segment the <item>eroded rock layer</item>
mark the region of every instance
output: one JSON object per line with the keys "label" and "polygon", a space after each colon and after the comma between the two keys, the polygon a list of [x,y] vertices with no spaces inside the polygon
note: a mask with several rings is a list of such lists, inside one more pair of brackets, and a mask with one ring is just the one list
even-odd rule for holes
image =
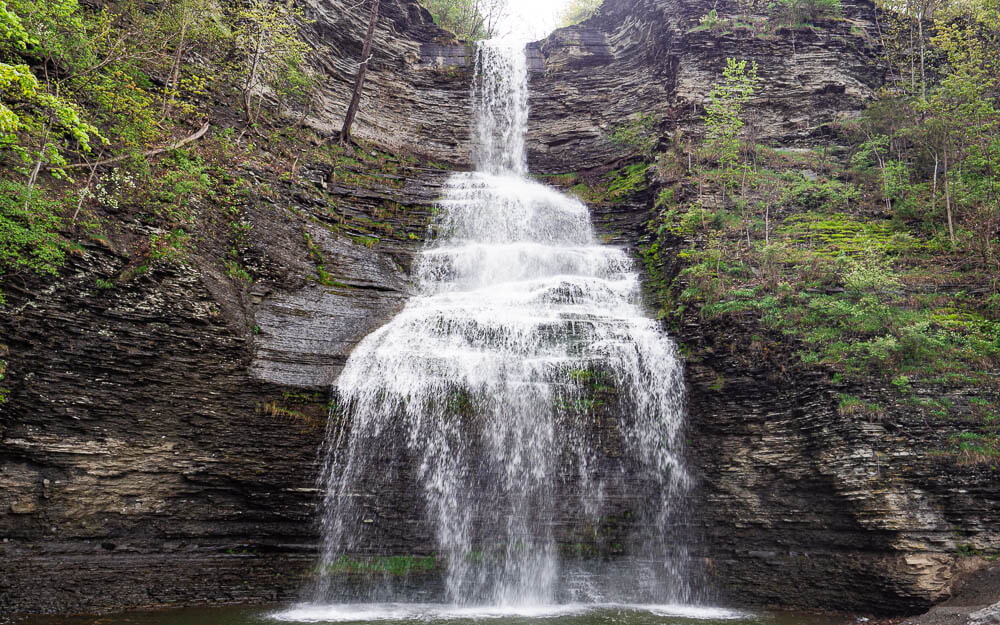
{"label": "eroded rock layer", "polygon": [[[236,284],[208,249],[181,266],[157,264],[143,274],[117,242],[85,246],[58,278],[4,284],[8,305],[0,316],[8,395],[0,417],[0,612],[77,612],[171,603],[278,600],[292,596],[314,564],[316,455],[332,399],[326,390],[358,339],[393,316],[408,296],[410,263],[447,172],[413,164],[363,177],[303,163],[297,181],[323,195],[320,199],[265,172],[246,172],[273,185],[276,196],[248,208],[254,235],[241,260],[257,278],[249,290]],[[928,422],[905,406],[892,406],[880,420],[837,414],[838,392],[874,396],[880,389],[841,389],[822,376],[792,369],[790,353],[764,353],[753,337],[756,325],[684,325],[677,338],[688,352],[691,453],[700,476],[694,525],[701,538],[694,548],[711,586],[730,602],[909,613],[945,596],[969,559],[956,557],[960,550],[1000,550],[1000,505],[990,469],[934,456],[961,424]],[[701,107],[727,56],[757,60],[764,87],[752,104],[764,142],[799,147],[823,146],[826,123],[856,113],[884,79],[874,47],[874,8],[865,2],[844,2],[845,20],[771,35],[697,28],[711,6],[694,0],[609,0],[598,16],[531,46],[530,167],[535,172],[559,173],[616,168],[625,154],[607,138],[614,125],[640,111],[656,115],[661,133],[682,148],[697,139]],[[468,59],[464,47],[436,28],[416,2],[385,2],[355,134],[387,148],[410,150],[461,167],[468,158]],[[349,97],[366,16],[333,0],[308,4],[327,79],[312,127],[337,129]],[[556,531],[566,556],[614,558],[630,504],[627,480],[602,527],[582,531],[567,505]],[[606,241],[636,249],[645,242],[654,197],[639,193],[591,208]],[[397,504],[371,530],[398,555],[426,555],[433,550],[405,478]],[[597,417],[596,436],[609,438],[601,453],[616,455],[613,413]],[[677,273],[677,252],[690,242],[664,239],[661,248],[665,274]],[[149,235],[137,219],[122,228]],[[119,275],[112,289],[96,279]]]}
{"label": "eroded rock layer", "polygon": [[823,125],[859,111],[885,78],[875,45],[876,29],[873,4],[844,2],[844,19],[822,23],[817,29],[779,29],[771,35],[749,28],[705,28],[698,22],[714,6],[719,14],[745,15],[745,11],[728,2],[711,6],[696,0],[628,0],[606,3],[596,16],[577,26],[561,29],[533,46],[536,70],[532,76],[531,111],[528,142],[530,168],[541,173],[573,172],[606,165],[621,157],[621,150],[608,138],[614,126],[641,113],[654,116],[671,139],[686,147],[700,127],[703,106],[729,57],[758,62],[761,88],[750,105],[760,131],[757,142],[777,141],[785,145],[813,145],[824,133]]}
{"label": "eroded rock layer", "polygon": [[[962,431],[963,422],[931,422],[907,405],[893,404],[878,419],[837,410],[839,393],[851,393],[874,399],[893,396],[889,389],[832,383],[830,373],[797,366],[796,346],[779,336],[763,338],[755,316],[747,314],[742,322],[691,321],[676,331],[687,355],[690,443],[700,482],[694,507],[700,542],[693,548],[703,560],[708,586],[730,602],[891,613],[916,612],[947,596],[964,571],[984,563],[966,552],[991,552],[1000,546],[1000,504],[991,467],[959,464],[938,452]],[[835,141],[826,125],[857,114],[884,80],[876,42],[875,8],[867,2],[844,3],[844,19],[824,21],[813,28],[760,30],[764,14],[740,18],[757,25],[706,27],[700,22],[713,6],[680,0],[627,0],[606,3],[597,15],[580,25],[560,30],[532,47],[530,162],[534,171],[552,174],[551,182],[601,174],[636,159],[610,138],[614,128],[641,113],[653,115],[662,150],[682,155],[701,142],[703,108],[729,57],[756,61],[762,82],[749,107],[758,143],[783,147],[828,149]],[[636,191],[592,204],[593,215],[607,241],[639,250],[658,243],[657,273],[669,283],[684,264],[677,254],[697,243],[645,226],[653,217],[656,185],[643,180]],[[720,20],[746,13],[746,8],[727,3],[715,5]],[[977,389],[954,388],[950,399],[960,404]],[[659,295],[650,289],[650,304]]]}
{"label": "eroded rock layer", "polygon": [[[295,160],[290,176],[248,163],[235,173],[254,191],[233,218],[209,201],[194,207],[192,253],[179,263],[150,260],[142,207],[121,207],[114,233],[79,250],[56,278],[10,279],[3,286],[7,302],[0,319],[7,396],[0,412],[0,613],[91,612],[152,605],[275,600],[294,596],[315,563],[317,455],[331,402],[329,387],[354,344],[397,311],[409,293],[409,266],[447,172],[431,159],[461,166],[468,159],[468,80],[463,46],[434,26],[428,13],[414,2],[385,2],[355,134],[377,148],[334,155],[319,163]],[[310,4],[313,46],[325,52],[322,103],[308,123],[319,130],[338,129],[349,98],[367,12],[337,0]],[[253,275],[252,285],[225,268],[237,252],[240,265]],[[245,242],[232,249],[232,218],[243,224]]]}

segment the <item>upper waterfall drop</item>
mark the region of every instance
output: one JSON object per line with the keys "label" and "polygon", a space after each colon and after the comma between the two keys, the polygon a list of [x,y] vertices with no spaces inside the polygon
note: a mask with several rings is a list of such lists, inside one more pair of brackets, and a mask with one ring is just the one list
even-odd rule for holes
{"label": "upper waterfall drop", "polygon": [[[425,531],[443,568],[441,594],[453,604],[532,605],[571,601],[690,601],[686,546],[676,533],[690,479],[683,459],[683,372],[673,344],[640,309],[638,273],[625,251],[597,243],[587,207],[578,200],[526,178],[527,77],[523,48],[494,41],[479,44],[472,97],[477,171],[451,175],[430,229],[430,239],[416,264],[417,293],[394,319],[365,338],[353,351],[336,385],[342,410],[331,417],[325,449],[321,573],[313,600],[358,599],[373,601],[427,600],[428,595],[404,577],[385,576],[346,588],[336,586],[337,574],[361,560],[399,554],[407,540],[418,542]],[[412,484],[413,495],[399,491],[399,484]]]}
{"label": "upper waterfall drop", "polygon": [[525,142],[528,113],[528,84],[526,56],[523,52],[523,43],[507,40],[485,42],[477,46],[472,96],[475,125],[474,161],[477,171],[494,174],[507,173],[524,177],[527,173]]}

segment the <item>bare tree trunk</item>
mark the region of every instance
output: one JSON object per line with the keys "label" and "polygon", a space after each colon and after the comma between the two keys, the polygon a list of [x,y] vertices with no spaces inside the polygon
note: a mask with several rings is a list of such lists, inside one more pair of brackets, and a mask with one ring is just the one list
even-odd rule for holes
{"label": "bare tree trunk", "polygon": [[911,91],[915,89],[915,64],[913,52],[914,46],[914,33],[912,16],[913,14],[909,2],[907,2],[905,14],[909,18],[909,49],[908,54],[910,62],[911,86]]}
{"label": "bare tree trunk", "polygon": [[371,58],[371,48],[376,24],[378,19],[379,5],[379,0],[371,0],[372,5],[369,24],[362,50],[361,59],[357,75],[352,98],[347,111],[340,137],[341,144],[348,144],[351,140],[350,130],[356,115],[359,103],[364,80],[368,64]]}
{"label": "bare tree trunk", "polygon": [[186,36],[186,32],[189,24],[187,6],[182,4],[182,11],[183,11],[180,36],[175,53],[170,82],[166,91],[165,91],[161,117],[164,119],[168,116],[173,99],[173,95],[176,91],[179,77],[179,72]]}
{"label": "bare tree trunk", "polygon": [[919,33],[920,65],[921,91],[922,99],[926,100],[925,66],[925,49],[923,31],[922,27],[923,25],[924,12],[922,11],[918,20]]}
{"label": "bare tree trunk", "polygon": [[946,210],[949,234],[951,244],[954,246],[955,240],[953,225],[952,213],[950,201],[950,194],[948,158],[948,152],[947,147],[943,152],[944,178],[944,184],[946,200]]}
{"label": "bare tree trunk", "polygon": [[934,155],[934,169],[933,176],[932,199],[932,211],[936,209],[936,201],[937,183],[938,177],[939,157],[937,152],[935,150]]}
{"label": "bare tree trunk", "polygon": [[879,38],[882,44],[883,55],[886,62],[886,67],[892,67],[892,64],[889,59],[889,49],[882,31],[879,16],[879,7],[876,5],[874,13],[876,28]]}
{"label": "bare tree trunk", "polygon": [[53,113],[50,114],[45,126],[45,130],[39,151],[38,159],[29,177],[26,190],[25,197],[24,209],[28,210],[30,204],[32,192],[45,158],[45,148],[53,122]]}
{"label": "bare tree trunk", "polygon": [[97,162],[98,163],[104,151],[102,150],[95,159],[95,163],[91,167],[91,171],[88,177],[85,187],[80,190],[80,195],[78,203],[71,219],[71,224],[75,225],[75,223],[84,203],[90,194],[90,189],[96,176],[96,172],[98,168]]}
{"label": "bare tree trunk", "polygon": [[243,95],[246,119],[248,124],[253,124],[252,103],[252,91],[256,82],[261,58],[263,51],[263,46],[266,34],[266,27],[262,26],[255,48],[254,55],[249,73],[246,81]]}
{"label": "bare tree trunk", "polygon": [[765,206],[765,245],[769,245],[769,215],[770,201],[770,197],[768,197]]}

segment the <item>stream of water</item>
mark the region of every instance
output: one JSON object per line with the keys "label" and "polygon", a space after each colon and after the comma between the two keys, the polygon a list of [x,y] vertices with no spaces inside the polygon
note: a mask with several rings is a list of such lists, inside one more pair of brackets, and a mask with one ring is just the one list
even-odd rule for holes
{"label": "stream of water", "polygon": [[[688,624],[829,625],[844,618],[743,612],[708,606],[692,576],[683,528],[690,477],[684,461],[682,371],[673,343],[642,313],[637,272],[625,251],[598,243],[583,203],[527,178],[524,145],[527,117],[527,80],[523,48],[489,41],[479,46],[473,98],[476,171],[451,176],[416,270],[419,292],[396,317],[362,341],[351,355],[337,385],[342,404],[331,416],[324,466],[323,547],[318,577],[303,602],[282,609],[237,607],[126,613],[109,617],[40,617],[32,622],[59,625],[242,625],[283,622],[410,625],[540,625],[684,625]],[[429,544],[421,555],[397,553],[417,538]],[[624,530],[609,521],[626,508]],[[428,591],[425,578],[438,580]]]}
{"label": "stream of water", "polygon": [[[340,601],[395,602],[412,600],[410,586],[392,583],[352,584],[349,593],[338,580],[345,569],[379,568],[381,560],[354,561],[355,555],[370,549],[370,528],[401,476],[385,465],[387,448],[410,460],[426,523],[433,528],[435,562],[441,562],[445,605],[537,609],[571,603],[686,604],[698,598],[690,581],[685,543],[677,528],[690,480],[683,456],[682,369],[673,345],[640,308],[638,274],[625,251],[598,243],[585,204],[528,178],[524,143],[528,116],[526,63],[523,46],[488,41],[478,47],[472,98],[476,171],[451,175],[416,269],[418,293],[394,319],[364,339],[353,352],[336,385],[343,403],[327,437],[321,576],[308,603],[283,613],[281,617],[311,619],[336,613]],[[618,554],[611,562],[577,562],[560,557],[566,539],[557,535],[568,496],[579,517],[574,523],[595,528],[606,522],[608,495],[639,486],[641,506],[627,512],[635,529],[611,548]],[[601,452],[610,443],[595,436],[596,389],[612,389],[619,459]],[[595,535],[593,550],[603,549]]]}

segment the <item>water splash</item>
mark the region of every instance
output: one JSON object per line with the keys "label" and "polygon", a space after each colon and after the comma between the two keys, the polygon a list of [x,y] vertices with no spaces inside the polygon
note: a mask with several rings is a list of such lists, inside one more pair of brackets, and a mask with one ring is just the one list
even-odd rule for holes
{"label": "water splash", "polygon": [[[569,601],[641,601],[666,603],[691,600],[684,546],[674,531],[690,481],[683,459],[682,369],[673,344],[640,309],[638,274],[625,251],[597,243],[586,205],[525,177],[524,135],[528,115],[524,49],[486,41],[478,47],[473,95],[477,172],[453,174],[446,186],[430,239],[417,264],[418,293],[394,319],[364,339],[354,350],[337,383],[343,420],[331,419],[325,466],[324,543],[316,601],[345,598],[390,601],[408,599],[414,591],[401,582],[355,589],[352,597],[338,596],[332,572],[351,555],[370,551],[365,527],[376,522],[377,508],[402,480],[414,483],[444,571],[444,596],[454,604],[535,605]],[[615,544],[616,559],[564,560],[566,525],[591,528],[595,545],[619,494],[630,491],[637,509],[630,509],[632,532],[624,544]],[[598,425],[609,419],[617,422],[612,435]],[[565,520],[567,507],[576,511],[576,520]]]}

